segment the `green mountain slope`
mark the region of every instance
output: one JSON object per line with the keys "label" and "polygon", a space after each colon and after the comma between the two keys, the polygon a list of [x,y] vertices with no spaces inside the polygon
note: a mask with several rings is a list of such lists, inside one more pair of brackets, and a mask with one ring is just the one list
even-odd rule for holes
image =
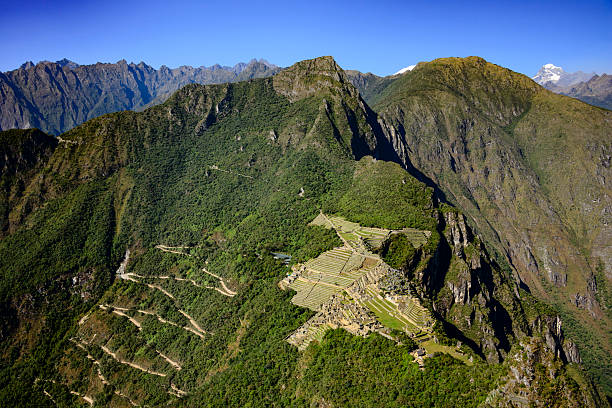
{"label": "green mountain slope", "polygon": [[56,139],[33,128],[33,130],[14,130],[1,133],[0,148],[0,236],[11,230],[11,224],[16,224],[15,220],[11,220],[11,213],[16,214],[15,209],[26,187],[38,173],[52,154],[57,144]]}
{"label": "green mountain slope", "polygon": [[596,376],[611,389],[610,366],[610,287],[612,275],[611,246],[611,174],[609,158],[612,153],[611,112],[545,90],[526,77],[474,57],[464,59],[448,58],[420,64],[412,71],[401,76],[381,91],[374,107],[387,124],[389,138],[404,163],[418,171],[438,185],[448,200],[464,210],[480,234],[509,264],[537,297],[555,305],[564,316],[567,330],[579,341],[586,362]]}
{"label": "green mountain slope", "polygon": [[[40,160],[36,183],[29,181],[14,210],[22,217],[14,232],[0,240],[1,300],[3,315],[12,317],[2,329],[0,399],[4,405],[193,406],[373,406],[496,406],[518,402],[540,406],[607,406],[597,389],[581,371],[574,343],[564,338],[557,315],[520,290],[492,258],[457,210],[437,202],[433,190],[408,174],[400,165],[382,160],[393,153],[376,116],[331,57],[297,63],[274,77],[233,84],[184,87],[164,103],[140,113],[124,112],[98,117],[64,134],[49,159]],[[339,258],[319,262],[316,293],[332,287],[337,295],[326,305],[339,311],[329,330],[313,334],[314,340],[302,351],[287,340],[321,312],[295,305],[294,293],[277,287],[303,263],[310,266],[329,250]],[[336,266],[342,265],[337,280],[363,271],[352,296],[336,289],[340,285],[326,281]],[[343,225],[338,232],[320,225],[309,225],[324,213]],[[366,337],[349,333],[364,317],[374,324]],[[291,255],[290,268],[273,257],[273,252]],[[425,358],[413,351],[418,346],[427,350]],[[374,269],[365,258],[380,260]]]}
{"label": "green mountain slope", "polygon": [[65,59],[57,62],[44,61],[37,64],[27,63],[18,69],[0,74],[0,129],[27,128],[36,127],[53,134],[60,134],[92,118],[108,113],[126,110],[140,110],[163,102],[173,93],[185,85],[192,83],[210,84],[242,81],[270,76],[279,71],[279,68],[262,60],[252,60],[248,64],[240,63],[233,67],[222,67],[218,65],[207,67],[197,67],[183,66],[173,69],[163,66],[158,70],[142,62],[138,64],[128,63],[124,60],[113,63],[99,63],[91,65],[79,65]]}

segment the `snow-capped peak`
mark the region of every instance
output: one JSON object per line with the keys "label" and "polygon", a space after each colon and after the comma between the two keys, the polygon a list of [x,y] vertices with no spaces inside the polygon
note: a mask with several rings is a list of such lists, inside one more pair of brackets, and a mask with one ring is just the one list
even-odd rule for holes
{"label": "snow-capped peak", "polygon": [[405,73],[405,72],[413,70],[416,66],[417,65],[411,65],[407,67],[401,69],[392,75],[397,75]]}
{"label": "snow-capped peak", "polygon": [[542,85],[546,83],[552,82],[553,83],[557,83],[565,73],[563,69],[551,63],[548,63],[543,66],[533,78],[536,82]]}

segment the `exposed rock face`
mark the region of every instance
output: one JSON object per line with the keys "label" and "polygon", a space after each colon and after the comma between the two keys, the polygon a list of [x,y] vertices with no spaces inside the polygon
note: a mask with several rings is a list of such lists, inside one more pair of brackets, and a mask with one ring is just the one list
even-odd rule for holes
{"label": "exposed rock face", "polygon": [[91,65],[79,65],[67,60],[63,60],[56,63],[45,61],[35,65],[31,63],[22,65],[19,69],[0,74],[0,130],[36,127],[53,134],[62,133],[92,118],[111,112],[126,110],[139,110],[163,102],[174,92],[183,86],[192,83],[208,84],[239,81],[270,76],[279,71],[279,68],[263,60],[253,60],[247,64],[242,63],[232,67],[213,66],[196,68],[187,66],[171,69],[163,65],[158,71],[144,63],[134,64],[122,60],[114,64],[102,63]]}
{"label": "exposed rock face", "polygon": [[602,74],[601,76],[597,75],[592,76],[590,79],[581,82],[563,86],[564,85],[554,84],[546,85],[546,88],[554,92],[572,97],[593,105],[608,109],[612,109],[612,75]]}
{"label": "exposed rock face", "polygon": [[555,356],[565,362],[578,363],[582,362],[576,345],[572,342],[564,338],[564,334],[562,330],[562,321],[558,316],[554,317],[546,316],[542,317],[538,316],[531,324],[531,328],[534,333],[539,333],[545,341],[548,348]]}
{"label": "exposed rock face", "polygon": [[[345,73],[337,64],[332,57],[322,57],[314,59],[302,61],[276,74],[272,79],[273,86],[276,92],[286,97],[292,102],[300,101],[316,95],[326,96],[319,107],[319,113],[312,127],[306,134],[304,138],[291,134],[278,134],[279,141],[301,139],[310,140],[310,133],[324,132],[341,143],[347,153],[358,159],[366,155],[394,155],[393,151],[388,147],[388,142],[384,135],[383,131],[376,119],[376,115],[364,101]],[[354,135],[357,131],[362,137],[358,138],[354,137],[348,138],[344,135]]]}
{"label": "exposed rock face", "polygon": [[[580,386],[576,383],[575,374],[567,370],[546,343],[535,337],[524,338],[514,349],[505,362],[509,369],[509,373],[497,388],[490,393],[482,407],[547,407],[551,406],[566,407],[599,406],[607,406],[606,402],[602,400],[598,393],[592,391],[596,388],[589,380]],[[547,394],[544,390],[549,390]]]}
{"label": "exposed rock face", "polygon": [[[506,262],[530,291],[543,301],[556,303],[584,326],[600,326],[595,332],[604,333],[610,322],[598,301],[597,285],[588,284],[592,276],[610,281],[612,269],[609,239],[612,233],[612,168],[607,157],[612,157],[612,113],[547,91],[528,78],[474,57],[463,59],[442,59],[420,64],[413,70],[390,82],[382,92],[386,97],[373,106],[381,117],[380,123],[399,160],[414,174],[439,186],[442,197],[461,209],[497,259]],[[451,291],[458,302],[475,287],[467,272],[461,272]],[[605,349],[612,351],[606,334],[595,340]],[[448,237],[453,243],[461,230]]]}
{"label": "exposed rock face", "polygon": [[433,298],[433,309],[471,341],[473,346],[480,350],[485,358],[492,363],[502,361],[515,338],[530,334],[526,321],[526,317],[522,310],[516,285],[512,280],[508,278],[490,258],[484,249],[479,239],[473,235],[462,214],[454,211],[444,213],[444,234],[436,255],[436,265],[447,265],[448,271],[443,278],[444,286],[439,288],[433,287],[428,288]]}

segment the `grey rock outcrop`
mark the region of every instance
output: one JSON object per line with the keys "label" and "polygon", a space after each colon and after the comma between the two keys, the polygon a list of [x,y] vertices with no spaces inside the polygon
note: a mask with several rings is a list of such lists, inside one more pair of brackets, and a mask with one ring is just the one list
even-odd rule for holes
{"label": "grey rock outcrop", "polygon": [[124,60],[114,63],[99,63],[91,65],[80,65],[65,59],[57,62],[44,61],[35,65],[30,62],[24,64],[18,69],[0,74],[0,130],[35,127],[55,135],[62,133],[92,118],[108,113],[125,110],[140,110],[165,101],[173,92],[190,83],[210,84],[241,81],[271,76],[281,69],[263,60],[253,60],[248,63],[240,63],[233,67],[222,67],[217,65],[210,67],[197,67],[183,66],[173,69],[163,66],[158,70],[142,62],[138,64],[128,63]]}

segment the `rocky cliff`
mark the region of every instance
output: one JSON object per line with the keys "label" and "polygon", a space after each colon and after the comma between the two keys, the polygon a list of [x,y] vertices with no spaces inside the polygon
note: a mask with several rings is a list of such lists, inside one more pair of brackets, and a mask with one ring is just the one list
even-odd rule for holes
{"label": "rocky cliff", "polygon": [[163,66],[158,70],[142,62],[138,64],[128,63],[124,60],[114,63],[99,63],[92,65],[79,65],[66,60],[54,63],[46,61],[37,64],[27,63],[18,69],[0,74],[0,130],[16,128],[38,128],[48,133],[57,134],[64,132],[92,118],[111,112],[126,110],[141,110],[149,106],[161,103],[182,86],[192,83],[208,84],[240,81],[273,75],[279,68],[263,60],[253,60],[247,64],[241,63],[233,67],[222,67],[218,65],[198,68],[183,66],[173,69]]}
{"label": "rocky cliff", "polygon": [[[581,323],[598,332],[610,324],[607,291],[596,288],[609,286],[612,275],[612,265],[609,242],[612,212],[610,191],[612,176],[608,158],[612,155],[611,132],[612,113],[545,90],[527,77],[488,63],[480,58],[471,57],[466,59],[443,59],[420,64],[382,90],[375,108],[400,159],[414,174],[439,186],[441,198],[454,203],[463,210],[485,242],[496,250],[499,262],[505,262],[518,274],[521,283],[539,298],[557,305],[561,311],[573,316],[575,335]],[[603,333],[593,345],[583,347],[609,356],[609,338]],[[591,357],[591,363],[597,365],[600,358]]]}
{"label": "rocky cliff", "polygon": [[612,75],[603,74],[601,75],[595,75],[587,81],[585,81],[567,86],[551,85],[546,87],[554,92],[572,97],[593,105],[608,109],[612,109]]}

